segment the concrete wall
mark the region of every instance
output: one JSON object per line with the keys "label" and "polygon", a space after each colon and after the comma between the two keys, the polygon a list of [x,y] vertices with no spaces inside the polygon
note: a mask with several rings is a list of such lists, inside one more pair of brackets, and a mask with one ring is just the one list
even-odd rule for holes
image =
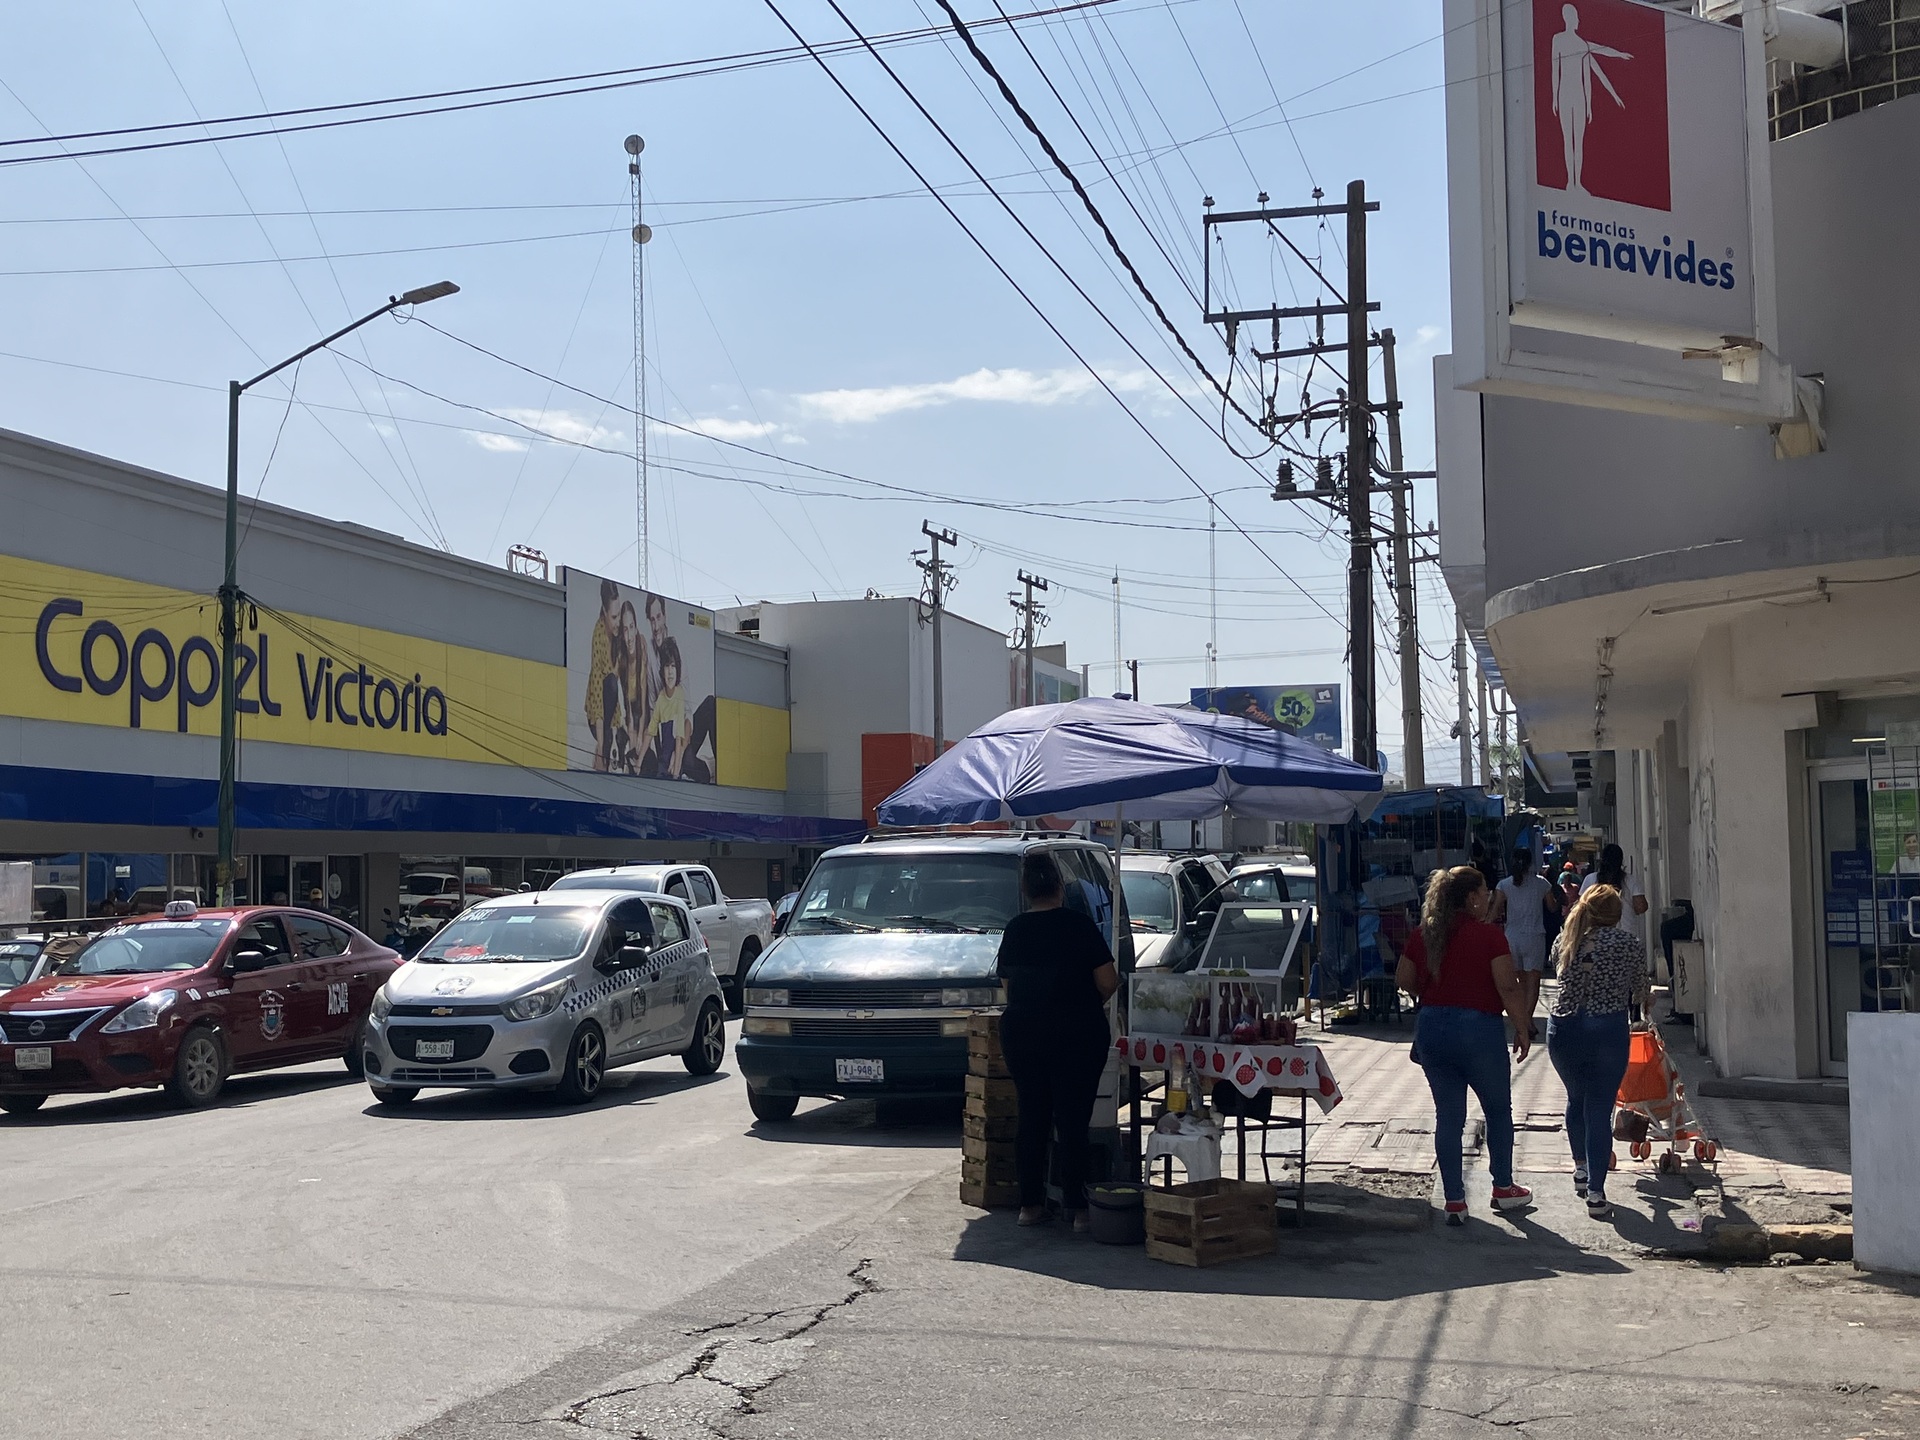
{"label": "concrete wall", "polygon": [[[1488,595],[1535,579],[1658,552],[1722,545],[1732,562],[1740,541],[1814,533],[1863,532],[1862,543],[1920,525],[1920,488],[1910,481],[1912,456],[1920,445],[1920,349],[1896,318],[1920,314],[1920,268],[1906,262],[1920,226],[1920,188],[1906,182],[1920,146],[1920,98],[1910,96],[1772,145],[1781,351],[1798,372],[1826,375],[1829,450],[1793,462],[1774,461],[1766,432],[1495,396],[1485,398],[1485,543]],[[1905,553],[1907,538],[1890,539],[1879,553]]]}
{"label": "concrete wall", "polygon": [[1855,1013],[1849,1016],[1848,1034],[1851,1147],[1853,1162],[1854,1259],[1861,1268],[1920,1275],[1920,1107],[1912,1102],[1913,1079],[1920,1074],[1920,1015]]}

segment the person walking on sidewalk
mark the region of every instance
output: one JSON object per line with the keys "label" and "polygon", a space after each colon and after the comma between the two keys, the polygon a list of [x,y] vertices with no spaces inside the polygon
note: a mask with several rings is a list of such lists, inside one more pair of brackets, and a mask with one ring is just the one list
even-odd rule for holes
{"label": "person walking on sidewalk", "polygon": [[1615,1101],[1629,1058],[1629,1006],[1645,1003],[1648,983],[1645,949],[1639,937],[1619,926],[1624,904],[1620,890],[1608,884],[1589,886],[1571,912],[1553,951],[1561,986],[1548,1026],[1548,1054],[1567,1091],[1566,1129],[1573,1158],[1575,1193],[1586,1197],[1588,1213],[1596,1219],[1610,1218],[1611,1208],[1604,1192],[1612,1155],[1612,1125]]}
{"label": "person walking on sidewalk", "polygon": [[1064,906],[1064,882],[1056,859],[1043,849],[1023,856],[1020,879],[1028,908],[1007,922],[996,967],[1007,988],[1007,1005],[1001,1021],[1002,1046],[1018,1098],[1019,1114],[1015,1157],[1021,1204],[1019,1225],[1045,1222],[1048,1140],[1056,1147],[1064,1203],[1076,1232],[1091,1228],[1085,1193],[1091,1116],[1112,1041],[1104,1004],[1119,986],[1117,968],[1104,935],[1089,915]]}
{"label": "person walking on sidewalk", "polygon": [[1618,843],[1610,843],[1601,850],[1595,868],[1581,883],[1582,896],[1601,884],[1620,892],[1622,918],[1613,923],[1622,924],[1626,915],[1641,916],[1647,912],[1649,904],[1637,880],[1626,872],[1624,852]]}
{"label": "person walking on sidewalk", "polygon": [[1462,1145],[1469,1087],[1478,1098],[1486,1121],[1486,1142],[1496,1210],[1518,1209],[1531,1203],[1531,1191],[1515,1183],[1513,1171],[1514,1131],[1503,1012],[1514,1021],[1514,1052],[1523,1059],[1532,1046],[1525,990],[1518,978],[1505,934],[1486,920],[1490,899],[1485,876],[1471,865],[1436,871],[1428,883],[1419,928],[1410,938],[1395,975],[1399,987],[1420,1001],[1413,1050],[1432,1090],[1436,1111],[1434,1143],[1449,1225],[1463,1225],[1467,1211]]}
{"label": "person walking on sidewalk", "polygon": [[1523,848],[1512,852],[1509,876],[1500,880],[1495,893],[1492,919],[1503,927],[1520,981],[1526,991],[1529,1034],[1537,1004],[1548,953],[1548,909],[1558,914],[1562,904],[1558,889],[1535,869],[1531,852]]}

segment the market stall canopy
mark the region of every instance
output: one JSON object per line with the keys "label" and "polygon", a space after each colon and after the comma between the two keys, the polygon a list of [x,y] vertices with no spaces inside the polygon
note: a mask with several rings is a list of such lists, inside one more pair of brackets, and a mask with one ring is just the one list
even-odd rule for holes
{"label": "market stall canopy", "polygon": [[1299,738],[1232,716],[1160,707],[1132,701],[1090,698],[1008,711],[954,745],[878,806],[879,824],[892,827],[982,823],[1020,818],[1109,819],[1120,806],[1131,820],[1190,820],[1207,818],[1227,810],[1252,818],[1338,824],[1369,813],[1383,788],[1382,776]]}

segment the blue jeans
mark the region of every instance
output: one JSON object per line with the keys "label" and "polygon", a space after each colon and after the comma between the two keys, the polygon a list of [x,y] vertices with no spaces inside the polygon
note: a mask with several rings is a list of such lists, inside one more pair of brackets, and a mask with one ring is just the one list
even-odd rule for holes
{"label": "blue jeans", "polygon": [[1549,1056],[1567,1091],[1566,1129],[1574,1162],[1587,1168],[1590,1197],[1602,1198],[1612,1156],[1612,1121],[1616,1097],[1629,1060],[1629,1022],[1626,1010],[1603,1014],[1582,1013],[1550,1017],[1547,1043]]}
{"label": "blue jeans", "polygon": [[1467,1117],[1466,1091],[1470,1087],[1479,1099],[1487,1124],[1486,1145],[1494,1186],[1512,1186],[1514,1133],[1504,1017],[1466,1008],[1423,1006],[1418,1013],[1414,1040],[1434,1099],[1436,1116],[1434,1148],[1447,1201],[1465,1200],[1462,1137]]}

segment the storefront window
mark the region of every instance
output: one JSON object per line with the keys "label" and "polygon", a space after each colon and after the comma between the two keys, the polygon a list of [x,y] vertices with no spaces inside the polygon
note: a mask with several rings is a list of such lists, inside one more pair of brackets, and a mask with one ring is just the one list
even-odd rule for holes
{"label": "storefront window", "polygon": [[85,858],[85,898],[88,916],[114,916],[158,911],[165,906],[170,880],[170,856],[162,854],[111,853],[91,852]]}

